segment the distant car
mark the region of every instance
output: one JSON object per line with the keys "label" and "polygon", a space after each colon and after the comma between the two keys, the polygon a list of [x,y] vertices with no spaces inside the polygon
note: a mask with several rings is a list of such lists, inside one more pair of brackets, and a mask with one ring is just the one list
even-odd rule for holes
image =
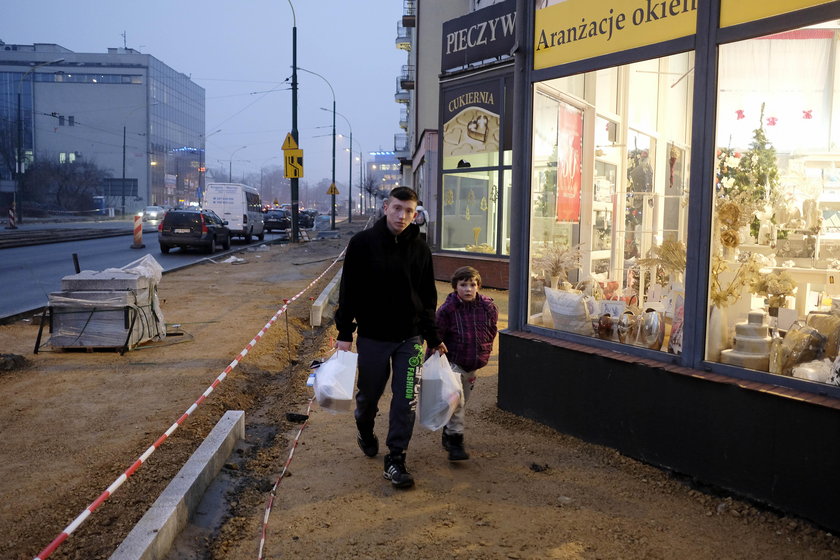
{"label": "distant car", "polygon": [[143,209],[141,213],[142,221],[148,221],[161,220],[166,212],[166,209],[160,206],[148,206]]}
{"label": "distant car", "polygon": [[291,214],[287,210],[281,209],[275,209],[267,211],[263,218],[265,230],[268,232],[275,230],[288,230],[291,226]]}
{"label": "distant car", "polygon": [[214,211],[192,208],[187,209],[178,209],[167,212],[158,227],[158,236],[161,252],[167,255],[172,247],[178,247],[184,249],[189,247],[200,248],[211,254],[215,252],[219,246],[226,250],[230,248],[231,242],[231,234],[227,221],[222,220]]}
{"label": "distant car", "polygon": [[315,217],[319,214],[317,210],[313,209],[308,209],[299,212],[299,226],[303,228],[313,228],[315,221]]}

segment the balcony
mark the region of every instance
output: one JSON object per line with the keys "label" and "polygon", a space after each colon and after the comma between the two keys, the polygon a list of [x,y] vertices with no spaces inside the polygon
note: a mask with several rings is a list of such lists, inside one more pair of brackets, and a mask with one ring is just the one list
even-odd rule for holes
{"label": "balcony", "polygon": [[407,130],[409,122],[409,111],[407,106],[402,108],[400,112],[400,116],[399,125],[403,130]]}
{"label": "balcony", "polygon": [[409,103],[410,99],[410,95],[408,91],[401,87],[401,80],[399,76],[396,81],[396,85],[395,100],[398,103]]}
{"label": "balcony", "polygon": [[395,157],[401,160],[405,160],[410,158],[410,153],[408,143],[408,135],[404,133],[399,133],[394,135],[394,147]]}
{"label": "balcony", "polygon": [[397,28],[397,37],[395,43],[397,48],[408,51],[412,50],[411,49],[411,45],[413,34],[411,28],[404,27],[398,21]]}
{"label": "balcony", "polygon": [[407,28],[412,27],[410,28],[416,27],[416,0],[404,0],[403,4],[404,4],[402,20],[402,26]]}
{"label": "balcony", "polygon": [[403,65],[402,68],[400,78],[400,88],[407,90],[413,90],[415,87],[415,67],[412,65]]}

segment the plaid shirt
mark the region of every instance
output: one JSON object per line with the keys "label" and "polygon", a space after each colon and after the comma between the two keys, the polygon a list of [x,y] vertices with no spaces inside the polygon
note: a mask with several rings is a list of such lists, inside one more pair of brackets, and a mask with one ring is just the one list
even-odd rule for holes
{"label": "plaid shirt", "polygon": [[451,292],[436,313],[436,321],[439,333],[448,350],[447,356],[450,362],[456,364],[466,371],[471,372],[487,365],[497,331],[498,310],[492,299],[479,293],[474,301],[469,302],[461,300],[455,292]]}

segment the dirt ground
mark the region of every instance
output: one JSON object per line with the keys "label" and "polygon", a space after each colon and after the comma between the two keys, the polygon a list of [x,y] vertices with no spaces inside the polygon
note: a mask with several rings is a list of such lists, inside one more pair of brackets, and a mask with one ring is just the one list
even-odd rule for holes
{"label": "dirt ground", "polygon": [[[497,356],[481,373],[468,408],[466,440],[471,460],[449,464],[440,445],[440,434],[417,426],[407,462],[417,481],[415,489],[396,491],[382,477],[382,457],[365,458],[356,446],[352,415],[328,413],[314,405],[287,474],[279,485],[267,529],[265,558],[584,559],[840,559],[840,539],[807,522],[702,486],[678,474],[665,472],[496,409]],[[31,559],[44,548],[178,419],[283,305],[329,266],[361,223],[339,224],[341,238],[241,252],[242,263],[209,262],[165,275],[158,289],[166,323],[186,333],[123,355],[112,352],[32,352],[38,328],[31,320],[0,326],[0,353],[25,356],[27,365],[0,374],[0,559]],[[246,411],[246,437],[223,468],[221,497],[200,505],[197,518],[170,554],[172,560],[256,559],[265,506],[300,426],[286,420],[286,412],[306,413],[310,390],[304,386],[310,360],[325,356],[335,328],[309,328],[309,297],[316,297],[337,270],[336,266],[282,315],[238,366],[174,434],[50,557],[88,560],[107,559],[227,409]],[[503,324],[507,319],[507,293],[485,290],[498,301]],[[376,430],[383,442],[388,418],[381,415]],[[439,283],[441,302],[448,285]]]}

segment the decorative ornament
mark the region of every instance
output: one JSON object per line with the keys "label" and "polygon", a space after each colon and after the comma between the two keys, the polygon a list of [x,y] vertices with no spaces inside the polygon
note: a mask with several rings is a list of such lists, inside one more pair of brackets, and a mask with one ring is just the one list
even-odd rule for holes
{"label": "decorative ornament", "polygon": [[768,117],[766,122],[768,126],[774,126],[777,124],[778,120],[776,117]]}
{"label": "decorative ornament", "polygon": [[450,189],[446,191],[445,198],[445,204],[448,205],[453,205],[454,203],[454,190]]}
{"label": "decorative ornament", "polygon": [[482,228],[480,227],[474,227],[473,230],[474,237],[474,241],[475,245],[478,245],[479,236]]}
{"label": "decorative ornament", "polygon": [[467,200],[468,203],[474,203],[476,199],[474,189],[473,191],[472,189],[468,191]]}
{"label": "decorative ornament", "polygon": [[802,111],[803,115],[803,119],[809,120],[813,118],[812,114],[812,110],[804,110]]}
{"label": "decorative ornament", "polygon": [[736,119],[739,120],[744,119],[745,117],[744,110],[739,109],[739,110],[734,111],[736,112]]}
{"label": "decorative ornament", "polygon": [[483,211],[487,211],[488,207],[487,198],[483,196],[480,202],[480,209]]}
{"label": "decorative ornament", "polygon": [[469,206],[466,207],[465,215],[465,219],[466,221],[470,221],[471,217],[471,214]]}

